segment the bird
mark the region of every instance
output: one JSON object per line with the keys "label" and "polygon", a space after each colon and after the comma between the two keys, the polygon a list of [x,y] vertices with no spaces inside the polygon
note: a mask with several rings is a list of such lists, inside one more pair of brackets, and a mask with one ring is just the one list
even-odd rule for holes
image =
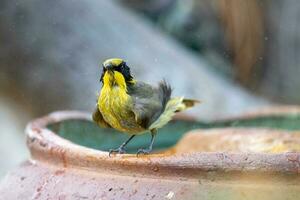
{"label": "bird", "polygon": [[171,97],[172,90],[169,84],[164,80],[160,81],[157,86],[153,86],[142,81],[135,80],[127,63],[122,58],[111,58],[104,61],[102,65],[102,73],[100,79],[102,85],[97,100],[96,107],[92,115],[93,121],[99,126],[105,128],[112,128],[124,133],[127,133],[130,137],[116,149],[109,149],[109,157],[112,154],[122,154],[126,153],[126,146],[135,136],[147,133],[151,133],[151,140],[148,148],[142,148],[138,149],[137,154],[149,154],[152,150],[155,137],[159,129],[168,123],[176,113],[188,109],[201,101],[190,99],[186,99],[182,97]]}

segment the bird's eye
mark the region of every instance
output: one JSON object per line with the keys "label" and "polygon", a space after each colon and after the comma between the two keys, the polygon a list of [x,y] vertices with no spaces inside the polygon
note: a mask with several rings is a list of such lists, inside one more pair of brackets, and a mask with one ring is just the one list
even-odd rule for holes
{"label": "bird's eye", "polygon": [[123,68],[122,64],[119,65],[114,68],[116,70],[114,71],[122,72],[122,68]]}

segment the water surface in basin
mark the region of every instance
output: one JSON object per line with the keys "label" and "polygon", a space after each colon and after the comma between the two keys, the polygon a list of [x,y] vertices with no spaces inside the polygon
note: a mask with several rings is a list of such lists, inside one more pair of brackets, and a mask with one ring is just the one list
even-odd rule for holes
{"label": "water surface in basin", "polygon": [[[300,130],[300,114],[292,114],[290,115],[258,117],[249,119],[231,120],[207,123],[203,122],[183,121],[178,120],[170,122],[168,125],[159,130],[154,146],[154,150],[160,150],[168,148],[172,146],[187,132],[194,129],[206,129],[228,127],[259,127],[289,130]],[[106,151],[112,148],[116,148],[124,141],[128,138],[128,134],[121,134],[117,131],[112,129],[105,129],[99,127],[91,121],[75,119],[72,119],[52,124],[48,126],[49,129],[55,132],[62,137],[75,143],[83,146]],[[145,134],[140,136],[136,136],[127,146],[127,151],[132,153],[136,152],[139,148],[148,146],[150,141],[150,134]]]}

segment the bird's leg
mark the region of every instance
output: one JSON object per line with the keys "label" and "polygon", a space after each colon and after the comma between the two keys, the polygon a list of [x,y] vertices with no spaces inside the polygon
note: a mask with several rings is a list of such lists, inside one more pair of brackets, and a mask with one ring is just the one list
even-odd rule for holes
{"label": "bird's leg", "polygon": [[117,153],[122,154],[126,153],[125,148],[125,147],[130,141],[131,140],[133,139],[135,135],[132,135],[130,138],[120,145],[120,147],[116,149],[110,149],[109,152],[109,158],[111,154],[112,153]]}
{"label": "bird's leg", "polygon": [[139,154],[149,154],[152,150],[153,145],[154,141],[157,131],[158,130],[154,129],[152,130],[151,131],[151,141],[149,146],[148,149],[139,149],[137,153],[137,157]]}

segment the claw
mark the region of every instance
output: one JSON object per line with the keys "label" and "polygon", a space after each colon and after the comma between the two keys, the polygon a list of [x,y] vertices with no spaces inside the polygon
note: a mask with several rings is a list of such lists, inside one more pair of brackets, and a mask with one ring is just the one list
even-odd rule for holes
{"label": "claw", "polygon": [[153,150],[151,149],[139,149],[137,152],[137,156],[141,155],[139,154],[144,154],[144,155],[148,154]]}
{"label": "claw", "polygon": [[112,152],[114,155],[114,153],[118,154],[122,154],[126,153],[125,149],[120,147],[116,149],[110,149],[109,152],[109,157],[111,157]]}

